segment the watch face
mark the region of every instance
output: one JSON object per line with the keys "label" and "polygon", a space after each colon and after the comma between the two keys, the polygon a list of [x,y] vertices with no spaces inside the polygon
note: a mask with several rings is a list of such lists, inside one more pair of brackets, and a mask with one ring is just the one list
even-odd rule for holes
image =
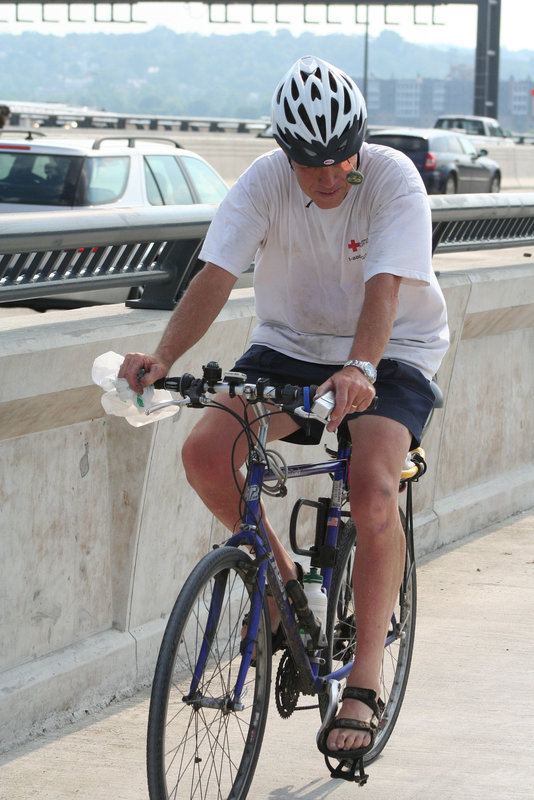
{"label": "watch face", "polygon": [[361,362],[354,359],[350,364],[360,369],[368,380],[373,384],[376,380],[377,375],[376,370],[373,365],[369,362]]}

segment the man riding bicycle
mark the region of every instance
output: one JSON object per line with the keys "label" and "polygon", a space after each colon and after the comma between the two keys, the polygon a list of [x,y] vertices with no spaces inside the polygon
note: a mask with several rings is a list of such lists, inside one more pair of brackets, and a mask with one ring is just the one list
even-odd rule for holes
{"label": "man riding bicycle", "polygon": [[[426,191],[414,164],[399,151],[364,143],[367,120],[365,101],[353,80],[339,69],[316,57],[299,58],[276,88],[272,104],[273,136],[281,147],[258,158],[235,183],[215,214],[200,255],[207,262],[191,283],[172,315],[154,355],[127,354],[120,373],[137,393],[168,373],[173,363],[204,335],[226,302],[238,276],[255,260],[254,282],[257,322],[248,351],[233,366],[251,381],[264,376],[276,383],[319,384],[318,396],[332,389],[337,399],[327,429],[333,431],[345,420],[352,440],[351,481],[351,512],[358,534],[354,571],[357,653],[338,714],[319,744],[323,753],[357,759],[372,748],[380,715],[380,670],[385,638],[403,573],[405,540],[397,506],[399,476],[408,450],[417,444],[434,399],[429,383],[449,345],[445,303],[431,264],[431,219]],[[235,484],[231,461],[243,464],[248,451],[238,423],[227,416],[223,425],[217,408],[207,408],[185,443],[182,455],[188,480],[215,516],[232,531],[238,519],[239,489]],[[272,417],[268,439],[317,443],[323,426],[281,413]],[[297,577],[297,569],[264,516],[264,521],[284,582]],[[279,622],[272,609],[273,642],[280,643]],[[240,400],[228,398],[222,401],[242,415]],[[368,409],[376,393],[379,399],[376,409]]]}

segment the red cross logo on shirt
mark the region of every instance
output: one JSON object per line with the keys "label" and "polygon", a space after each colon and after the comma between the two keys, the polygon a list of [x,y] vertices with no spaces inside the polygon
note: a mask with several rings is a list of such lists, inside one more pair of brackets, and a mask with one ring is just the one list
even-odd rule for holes
{"label": "red cross logo on shirt", "polygon": [[360,245],[360,242],[356,243],[353,238],[349,243],[348,246],[348,248],[352,250],[354,252],[356,252]]}

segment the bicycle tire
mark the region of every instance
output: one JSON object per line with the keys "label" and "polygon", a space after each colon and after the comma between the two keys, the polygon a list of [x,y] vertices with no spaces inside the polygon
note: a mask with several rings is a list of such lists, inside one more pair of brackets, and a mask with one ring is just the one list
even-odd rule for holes
{"label": "bicycle tire", "polygon": [[[385,705],[374,747],[363,759],[366,764],[372,763],[381,753],[392,733],[400,712],[406,690],[412,658],[415,634],[417,593],[415,564],[412,565],[411,548],[407,547],[403,580],[389,630],[382,660],[381,677],[381,697]],[[357,652],[356,631],[352,585],[352,568],[357,540],[357,535],[353,524],[351,520],[344,525],[340,535],[336,565],[334,569],[327,611],[327,634],[329,645],[325,659],[324,674],[331,672],[352,660]],[[320,702],[321,718],[326,711],[326,702],[324,696]],[[400,510],[401,522],[406,533],[406,521],[404,513]]]}
{"label": "bicycle tire", "polygon": [[[250,570],[251,558],[247,553],[232,547],[222,547],[211,552],[198,563],[184,585],[172,610],[163,638],[155,671],[150,703],[147,736],[147,774],[150,800],[245,800],[251,783],[262,743],[267,716],[271,676],[271,650],[270,625],[267,604],[263,603],[255,655],[255,668],[249,669],[241,698],[242,710],[230,710],[228,704],[241,662],[240,645],[243,618],[250,609],[250,599],[257,584]],[[215,588],[222,593],[221,613],[211,639],[208,658],[197,686],[203,701],[198,704],[186,698],[189,694],[199,650],[204,640],[206,619]],[[219,706],[206,707],[203,699]]]}

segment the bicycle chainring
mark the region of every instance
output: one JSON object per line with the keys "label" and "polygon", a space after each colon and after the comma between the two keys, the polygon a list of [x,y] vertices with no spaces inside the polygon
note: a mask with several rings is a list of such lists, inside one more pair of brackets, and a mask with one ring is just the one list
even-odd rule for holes
{"label": "bicycle chainring", "polygon": [[277,710],[282,718],[287,718],[291,716],[297,705],[300,693],[298,675],[289,651],[285,649],[280,660],[277,672],[275,686],[275,694]]}

